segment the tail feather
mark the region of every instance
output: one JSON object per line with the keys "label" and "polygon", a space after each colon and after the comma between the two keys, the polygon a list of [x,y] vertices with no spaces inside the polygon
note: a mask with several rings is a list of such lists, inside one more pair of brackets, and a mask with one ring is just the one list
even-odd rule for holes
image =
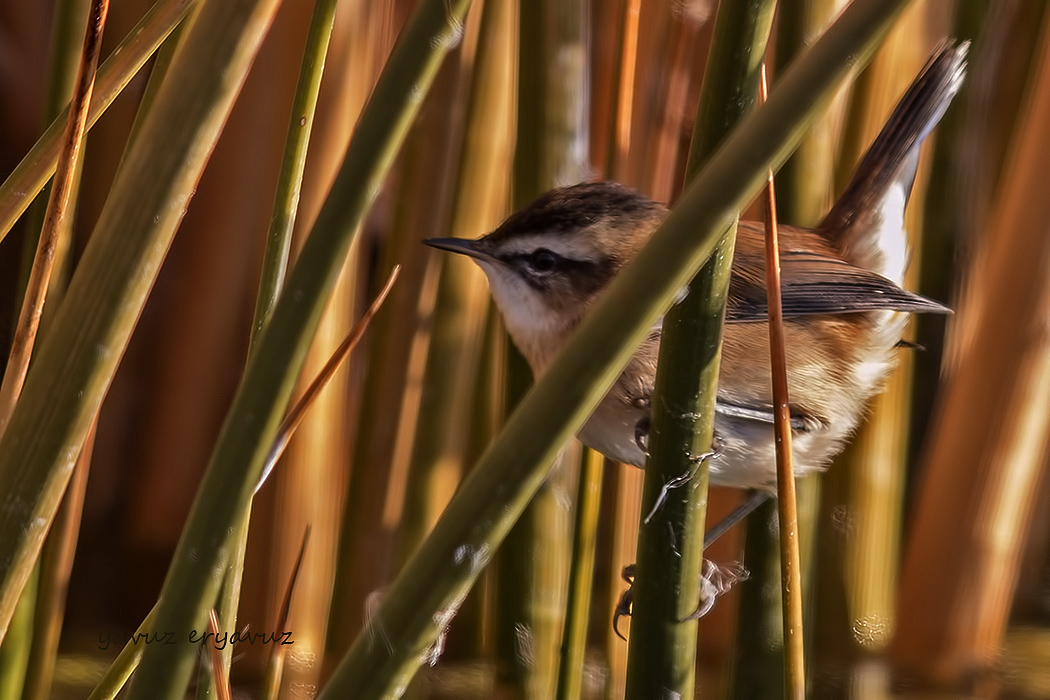
{"label": "tail feather", "polygon": [[859,164],[849,184],[818,228],[850,263],[879,273],[900,283],[906,260],[903,227],[903,212],[914,180],[920,144],[940,120],[960,87],[965,76],[968,41],[957,45],[951,40],[946,40],[937,49],[901,99],[884,127]]}

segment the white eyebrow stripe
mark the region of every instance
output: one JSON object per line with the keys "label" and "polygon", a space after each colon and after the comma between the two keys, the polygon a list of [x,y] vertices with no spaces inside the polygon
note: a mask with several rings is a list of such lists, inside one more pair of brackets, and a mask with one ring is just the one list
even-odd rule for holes
{"label": "white eyebrow stripe", "polygon": [[534,235],[517,236],[513,241],[503,241],[501,247],[504,255],[527,255],[541,248],[546,249],[564,258],[579,260],[590,260],[601,256],[601,252],[595,249],[592,243],[576,236],[556,236],[538,234]]}

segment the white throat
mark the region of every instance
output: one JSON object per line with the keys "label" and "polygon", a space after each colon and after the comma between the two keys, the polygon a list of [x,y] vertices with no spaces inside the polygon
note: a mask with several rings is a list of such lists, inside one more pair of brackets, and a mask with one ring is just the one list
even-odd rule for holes
{"label": "white throat", "polygon": [[535,375],[543,372],[560,349],[574,324],[566,319],[561,319],[548,308],[539,293],[513,273],[493,263],[481,260],[480,265],[488,280],[492,296],[502,316],[509,334],[530,365]]}

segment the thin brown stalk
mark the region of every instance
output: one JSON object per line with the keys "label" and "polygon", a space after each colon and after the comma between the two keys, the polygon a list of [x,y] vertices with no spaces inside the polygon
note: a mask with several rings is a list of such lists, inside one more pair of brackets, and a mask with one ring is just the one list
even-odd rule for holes
{"label": "thin brown stalk", "polygon": [[[615,49],[617,70],[613,76],[612,103],[609,110],[613,116],[608,135],[608,147],[604,176],[611,179],[627,180],[629,147],[633,116],[634,83],[637,59],[640,7],[638,0],[623,0],[619,31],[620,39]],[[622,583],[620,569],[622,565],[633,560],[637,546],[637,524],[640,518],[640,505],[642,490],[642,475],[634,468],[607,462],[606,468],[615,469],[611,481],[615,514],[610,557],[613,563],[606,573],[607,586],[611,594],[603,609],[607,611],[613,608]],[[611,697],[624,697],[627,668],[627,648],[609,623],[606,627],[605,648],[610,669],[609,693]]]}
{"label": "thin brown stalk", "polygon": [[93,0],[87,25],[80,64],[78,68],[69,117],[64,133],[57,167],[37,248],[0,391],[0,434],[5,428],[23,385],[36,337],[51,275],[60,232],[65,219],[76,181],[76,170],[84,134],[108,7],[108,0]]}
{"label": "thin brown stalk", "polygon": [[[778,510],[780,530],[780,551],[785,659],[786,698],[805,698],[805,676],[802,621],[803,617],[797,507],[794,478],[785,346],[785,334],[780,290],[781,286],[774,177],[770,169],[765,192],[766,214],[766,282],[770,337],[775,446],[778,492]],[[765,66],[761,72],[761,99],[765,101],[767,90]]]}
{"label": "thin brown stalk", "polygon": [[292,436],[303,420],[307,411],[327,385],[346,357],[356,346],[393,287],[400,271],[400,265],[395,265],[387,281],[372,303],[327,361],[315,378],[288,412],[280,425],[261,477],[259,487],[263,484],[287,446]]}
{"label": "thin brown stalk", "polygon": [[[275,630],[282,631],[287,628],[292,598],[303,562],[306,549],[310,535],[310,526],[306,525],[298,554],[287,584],[276,623]],[[267,663],[261,698],[272,699],[278,698],[286,653],[283,644],[275,644]]]}

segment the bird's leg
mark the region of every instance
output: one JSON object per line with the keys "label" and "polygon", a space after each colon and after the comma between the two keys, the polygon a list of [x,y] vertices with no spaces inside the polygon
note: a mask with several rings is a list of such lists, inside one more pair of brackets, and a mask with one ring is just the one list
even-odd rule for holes
{"label": "bird's leg", "polygon": [[738,506],[733,511],[705,533],[704,546],[705,550],[733,526],[749,515],[774,494],[764,490],[754,490],[743,503]]}

